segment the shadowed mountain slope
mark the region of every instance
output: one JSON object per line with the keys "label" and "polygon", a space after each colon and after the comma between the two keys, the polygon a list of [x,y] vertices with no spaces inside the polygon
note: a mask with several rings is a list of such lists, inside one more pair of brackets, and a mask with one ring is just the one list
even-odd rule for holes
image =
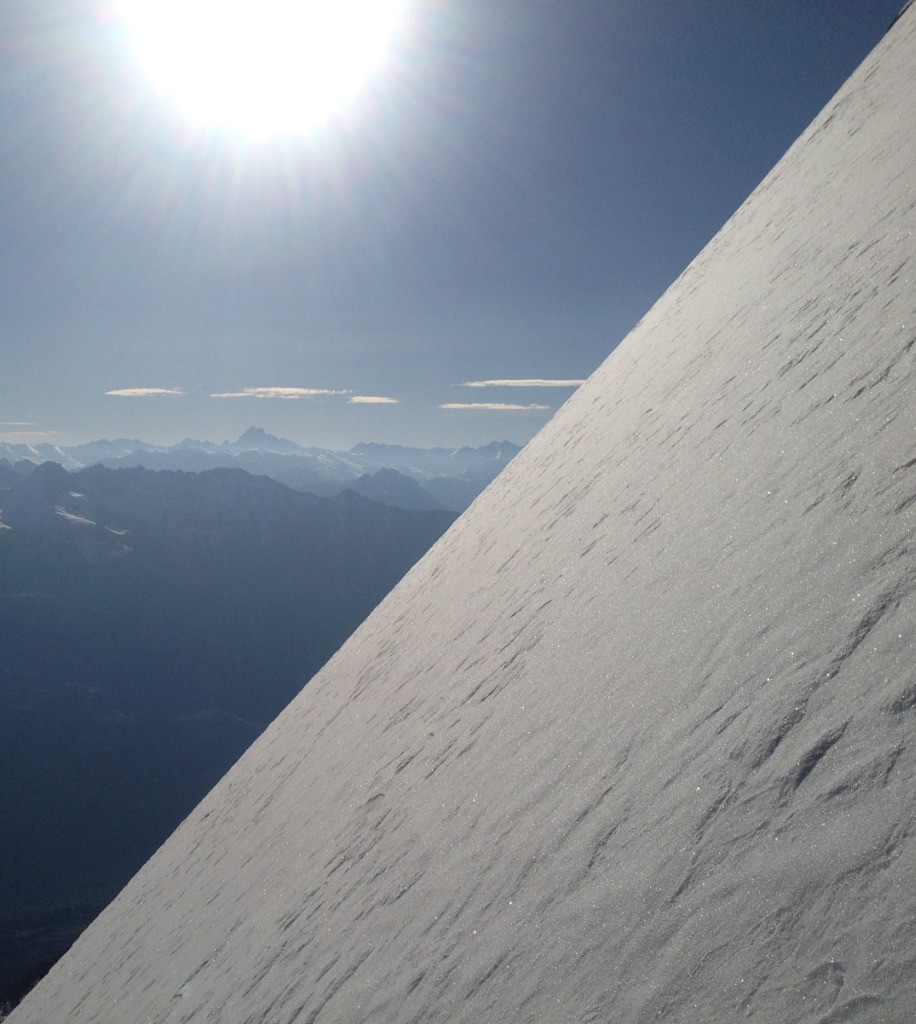
{"label": "shadowed mountain slope", "polygon": [[91,467],[72,474],[51,462],[0,486],[0,882],[0,1011],[34,984],[396,583],[456,518],[450,512],[413,512],[379,504],[353,494],[318,498],[233,468],[194,473]]}
{"label": "shadowed mountain slope", "polygon": [[914,241],[916,222],[916,7],[910,9],[751,197],[606,362],[413,570],[161,849],[12,1018],[13,1022],[461,1022],[906,1021],[916,1013],[916,304]]}

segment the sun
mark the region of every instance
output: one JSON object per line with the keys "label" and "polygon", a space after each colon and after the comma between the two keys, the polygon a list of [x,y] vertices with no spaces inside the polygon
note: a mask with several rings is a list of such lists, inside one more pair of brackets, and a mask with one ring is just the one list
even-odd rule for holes
{"label": "sun", "polygon": [[408,0],[121,0],[117,10],[141,67],[159,94],[197,126],[255,137],[308,133],[320,127],[348,104],[385,62],[404,16]]}

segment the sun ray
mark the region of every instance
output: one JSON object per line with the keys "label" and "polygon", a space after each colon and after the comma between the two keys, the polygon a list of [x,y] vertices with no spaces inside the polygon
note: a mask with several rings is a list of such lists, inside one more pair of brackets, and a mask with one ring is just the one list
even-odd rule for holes
{"label": "sun ray", "polygon": [[159,94],[192,122],[202,127],[251,136],[306,133],[319,127],[349,103],[385,62],[405,13],[407,0],[292,0],[121,0],[118,10],[142,70]]}

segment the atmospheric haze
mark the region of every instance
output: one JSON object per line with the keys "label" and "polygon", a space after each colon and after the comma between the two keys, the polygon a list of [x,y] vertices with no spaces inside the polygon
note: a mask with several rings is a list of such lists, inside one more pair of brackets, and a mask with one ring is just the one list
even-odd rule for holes
{"label": "atmospheric haze", "polygon": [[916,9],[911,7],[772,172],[622,344],[404,580],[179,829],[13,1015],[14,1024],[159,1022],[680,1021],[909,1021],[916,1011],[916,459],[914,231],[916,224]]}

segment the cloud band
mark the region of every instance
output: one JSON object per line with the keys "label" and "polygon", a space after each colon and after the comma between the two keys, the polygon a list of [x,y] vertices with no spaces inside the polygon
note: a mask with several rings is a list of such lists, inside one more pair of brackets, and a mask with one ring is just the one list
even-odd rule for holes
{"label": "cloud band", "polygon": [[547,387],[560,388],[575,388],[584,383],[584,379],[495,379],[491,380],[465,381],[459,386],[475,388],[500,387],[514,387],[543,388]]}
{"label": "cloud band", "polygon": [[236,392],[216,393],[211,394],[210,398],[252,398],[293,400],[316,397],[346,395],[351,393],[347,390],[340,390],[294,387],[248,387]]}
{"label": "cloud band", "polygon": [[441,409],[452,410],[493,411],[545,411],[550,409],[548,405],[536,404],[490,403],[446,403],[439,406]]}
{"label": "cloud band", "polygon": [[182,396],[184,393],[183,389],[178,388],[173,389],[153,388],[127,388],[106,391],[105,396],[128,397]]}

